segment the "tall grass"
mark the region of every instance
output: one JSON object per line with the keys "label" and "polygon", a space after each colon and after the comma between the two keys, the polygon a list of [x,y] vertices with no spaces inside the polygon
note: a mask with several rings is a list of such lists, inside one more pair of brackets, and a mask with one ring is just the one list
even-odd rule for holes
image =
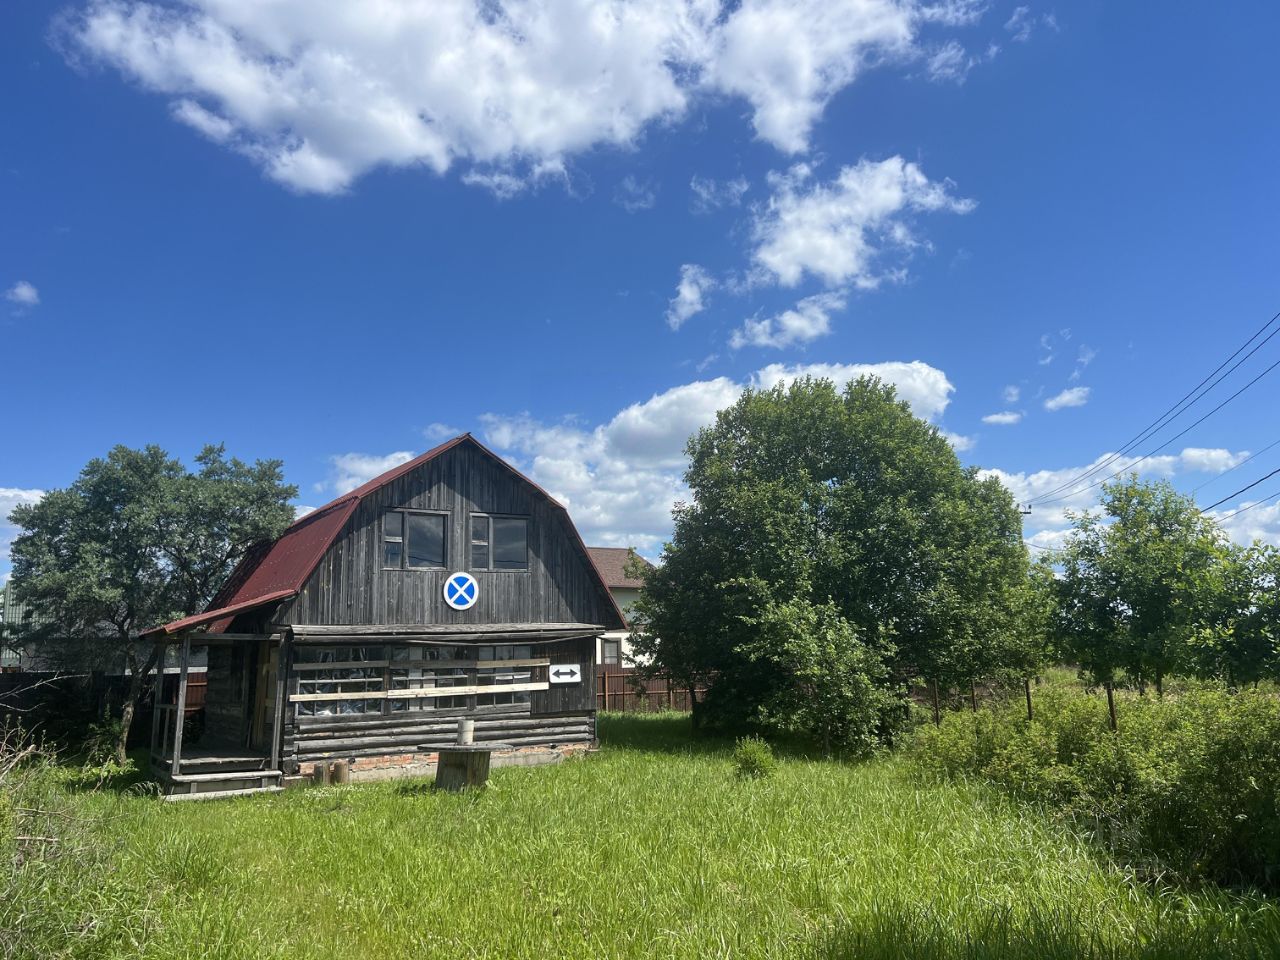
{"label": "tall grass", "polygon": [[918,784],[893,760],[855,766],[785,755],[771,778],[742,779],[733,772],[732,743],[694,741],[684,717],[605,716],[600,754],[549,768],[497,770],[486,792],[441,795],[410,781],[311,789],[209,804],[162,804],[148,798],[90,793],[76,798],[81,811],[115,816],[101,827],[111,862],[86,871],[121,879],[143,936],[121,929],[94,944],[99,957],[513,958],[750,957],[1253,957],[1280,948],[1280,923],[1275,906],[1258,897],[1176,891],[1138,884],[1099,861],[1090,848],[1066,831],[977,787]]}

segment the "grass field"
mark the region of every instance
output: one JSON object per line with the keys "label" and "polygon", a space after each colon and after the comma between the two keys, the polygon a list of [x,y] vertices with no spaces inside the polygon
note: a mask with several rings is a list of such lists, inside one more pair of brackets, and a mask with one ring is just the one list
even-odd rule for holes
{"label": "grass field", "polygon": [[[1280,955],[1280,911],[1264,898],[1218,891],[1182,892],[1132,881],[1050,821],[977,788],[918,784],[901,759],[851,765],[788,757],[771,780],[739,781],[724,744],[693,742],[683,717],[602,717],[600,754],[554,767],[498,770],[486,792],[444,796],[409,781],[312,789],[213,803],[163,804],[149,797],[92,792],[77,796],[76,808],[106,817],[98,829],[107,851],[100,861],[80,864],[72,884],[64,863],[32,881],[61,911],[30,924],[24,945],[13,940],[10,956],[322,958],[885,957],[1262,957]],[[17,906],[0,907],[11,925]]]}

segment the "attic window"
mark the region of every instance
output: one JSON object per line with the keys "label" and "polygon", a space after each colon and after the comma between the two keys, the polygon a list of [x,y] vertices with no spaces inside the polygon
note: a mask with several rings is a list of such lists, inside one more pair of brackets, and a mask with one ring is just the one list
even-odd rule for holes
{"label": "attic window", "polygon": [[528,518],[520,517],[471,514],[471,570],[527,570],[529,566],[528,555]]}
{"label": "attic window", "polygon": [[396,569],[428,569],[445,567],[446,518],[444,514],[409,511],[389,511],[384,514],[383,531],[384,567]]}

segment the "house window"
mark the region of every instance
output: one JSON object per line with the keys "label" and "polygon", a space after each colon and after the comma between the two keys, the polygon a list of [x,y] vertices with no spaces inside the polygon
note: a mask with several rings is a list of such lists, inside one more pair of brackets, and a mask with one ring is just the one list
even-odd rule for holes
{"label": "house window", "polygon": [[527,570],[529,565],[528,558],[528,519],[523,517],[471,514],[471,568],[475,570]]}
{"label": "house window", "polygon": [[607,665],[620,665],[621,642],[618,640],[602,639],[601,644],[601,663]]}
{"label": "house window", "polygon": [[385,512],[383,523],[384,567],[399,569],[418,569],[441,568],[446,565],[446,518],[445,514],[397,510]]}

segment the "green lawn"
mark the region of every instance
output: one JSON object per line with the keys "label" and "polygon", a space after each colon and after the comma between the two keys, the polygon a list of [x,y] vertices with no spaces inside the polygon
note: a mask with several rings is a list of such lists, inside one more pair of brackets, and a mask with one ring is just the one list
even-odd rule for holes
{"label": "green lawn", "polygon": [[59,870],[49,869],[41,896],[68,900],[59,919],[9,955],[55,956],[56,943],[84,957],[550,958],[657,957],[1116,957],[1274,956],[1280,953],[1280,911],[1265,899],[1217,892],[1183,893],[1131,881],[1087,847],[1040,816],[977,789],[918,784],[898,759],[857,765],[787,757],[770,781],[738,781],[724,744],[694,744],[683,717],[602,717],[600,754],[557,766],[496,771],[488,790],[464,795],[438,795],[415,781],[307,789],[232,801],[170,804],[135,795],[82,794],[78,808],[111,817],[99,829],[108,846],[103,861],[80,866],[74,892]]}

